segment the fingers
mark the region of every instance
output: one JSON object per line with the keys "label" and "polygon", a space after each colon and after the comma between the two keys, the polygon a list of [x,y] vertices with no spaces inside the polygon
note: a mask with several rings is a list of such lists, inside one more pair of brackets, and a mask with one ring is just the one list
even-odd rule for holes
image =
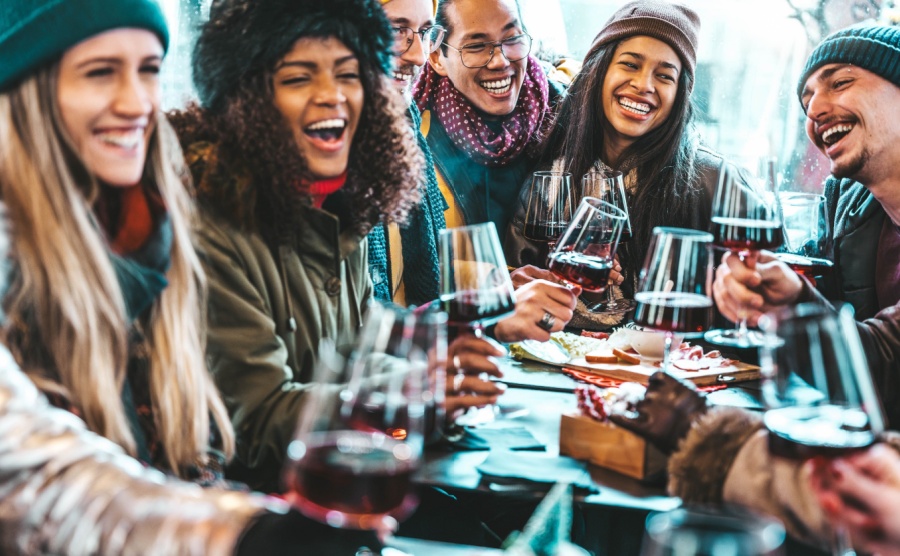
{"label": "fingers", "polygon": [[494,358],[506,356],[507,350],[489,338],[478,338],[470,334],[466,334],[455,339],[448,348],[448,376],[460,372],[477,375],[483,373],[502,378],[503,374]]}
{"label": "fingers", "polygon": [[475,395],[469,395],[467,396],[456,396],[448,397],[446,401],[446,413],[448,420],[452,421],[459,414],[472,407],[478,408],[497,403],[499,396]]}
{"label": "fingers", "polygon": [[537,280],[526,285],[517,292],[517,301],[514,315],[499,322],[495,329],[496,338],[504,342],[513,342],[529,339],[544,341],[549,339],[551,333],[562,330],[574,314],[574,310],[577,304],[577,290],[571,290],[543,280]]}
{"label": "fingers", "polygon": [[510,274],[515,289],[517,289],[535,280],[540,279],[556,282],[556,280],[552,273],[547,270],[531,265],[527,265],[514,270]]}

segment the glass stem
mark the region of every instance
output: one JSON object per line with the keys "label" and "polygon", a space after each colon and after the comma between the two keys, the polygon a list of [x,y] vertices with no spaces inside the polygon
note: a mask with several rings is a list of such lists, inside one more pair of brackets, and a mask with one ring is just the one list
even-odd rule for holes
{"label": "glass stem", "polygon": [[742,315],[739,320],[737,325],[736,334],[737,338],[748,338],[749,334],[749,331],[747,323],[747,317]]}
{"label": "glass stem", "polygon": [[667,373],[669,372],[670,357],[670,353],[673,341],[674,335],[670,330],[665,333],[664,348],[663,361],[662,366],[662,370]]}
{"label": "glass stem", "polygon": [[832,554],[835,556],[856,556],[856,553],[852,546],[851,540],[848,532],[843,523],[838,522],[834,524],[834,535],[832,547]]}

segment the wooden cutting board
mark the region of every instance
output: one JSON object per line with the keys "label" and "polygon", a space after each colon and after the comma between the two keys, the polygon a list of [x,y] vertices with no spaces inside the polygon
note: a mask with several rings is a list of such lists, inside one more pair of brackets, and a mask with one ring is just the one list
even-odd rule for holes
{"label": "wooden cutting board", "polygon": [[[732,365],[715,367],[694,372],[684,371],[671,366],[669,373],[678,378],[688,380],[699,386],[731,383],[758,379],[760,375],[760,367],[736,361]],[[647,384],[650,376],[660,368],[646,361],[636,365],[631,365],[620,362],[615,364],[589,363],[581,356],[568,361],[564,366],[605,376],[625,381]]]}

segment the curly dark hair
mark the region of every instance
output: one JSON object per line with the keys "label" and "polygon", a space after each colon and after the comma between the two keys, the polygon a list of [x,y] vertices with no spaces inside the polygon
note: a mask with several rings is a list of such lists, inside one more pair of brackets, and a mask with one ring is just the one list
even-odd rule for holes
{"label": "curly dark hair", "polygon": [[[654,226],[688,227],[700,197],[701,187],[695,161],[696,151],[699,144],[694,125],[694,107],[689,93],[693,75],[682,69],[671,113],[663,124],[641,137],[626,149],[613,166],[624,174],[636,168],[639,182],[633,196],[628,197],[629,206],[640,207],[639,213],[632,213],[633,238],[629,243],[621,245],[619,251],[626,278],[635,279],[644,259]],[[602,94],[603,83],[617,47],[625,38],[599,48],[589,56],[570,87],[544,146],[538,167],[550,167],[557,158],[564,158],[567,170],[577,179],[589,171],[597,160],[603,160],[605,138],[613,129],[603,111]]]}
{"label": "curly dark hair", "polygon": [[[418,200],[418,185],[424,182],[424,159],[406,113],[408,106],[387,78],[379,55],[362,55],[355,48],[364,49],[359,39],[344,40],[344,35],[356,31],[354,26],[329,13],[329,17],[298,25],[299,32],[277,39],[284,49],[276,55],[267,46],[266,67],[243,68],[242,79],[213,94],[215,102],[191,105],[184,110],[171,112],[169,116],[186,151],[199,142],[208,142],[218,146],[216,160],[224,172],[235,171],[248,176],[253,186],[227,194],[199,189],[198,195],[222,213],[233,216],[243,227],[258,230],[269,240],[289,238],[296,229],[297,205],[311,203],[311,197],[296,188],[298,181],[313,181],[287,121],[274,104],[273,76],[277,65],[299,38],[309,36],[320,38],[336,37],[359,57],[361,79],[365,93],[363,109],[351,149],[346,182],[342,190],[349,202],[349,224],[363,235],[377,223],[389,220],[404,222],[410,209]],[[227,24],[212,19],[202,32],[218,36]],[[215,58],[210,46],[214,41],[201,38],[195,56],[205,48],[203,59]],[[247,9],[227,11],[220,7],[226,17],[247,16]],[[225,54],[240,56],[239,52],[227,48]],[[375,22],[387,24],[383,17]]]}

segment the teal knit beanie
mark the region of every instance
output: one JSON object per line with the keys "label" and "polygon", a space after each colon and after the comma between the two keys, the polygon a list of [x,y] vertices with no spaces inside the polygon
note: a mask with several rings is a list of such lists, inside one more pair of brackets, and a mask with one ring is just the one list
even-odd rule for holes
{"label": "teal knit beanie", "polygon": [[882,77],[900,88],[900,28],[889,26],[876,26],[869,24],[849,27],[836,32],[825,38],[814,50],[807,61],[797,86],[797,95],[801,96],[806,83],[810,76],[822,66],[834,63],[846,63],[865,69]]}
{"label": "teal knit beanie", "polygon": [[169,35],[165,19],[160,7],[155,0],[0,0],[0,91],[6,90],[42,66],[56,60],[69,48],[95,35],[117,28],[138,28],[148,30],[158,35],[165,50],[168,45]]}

